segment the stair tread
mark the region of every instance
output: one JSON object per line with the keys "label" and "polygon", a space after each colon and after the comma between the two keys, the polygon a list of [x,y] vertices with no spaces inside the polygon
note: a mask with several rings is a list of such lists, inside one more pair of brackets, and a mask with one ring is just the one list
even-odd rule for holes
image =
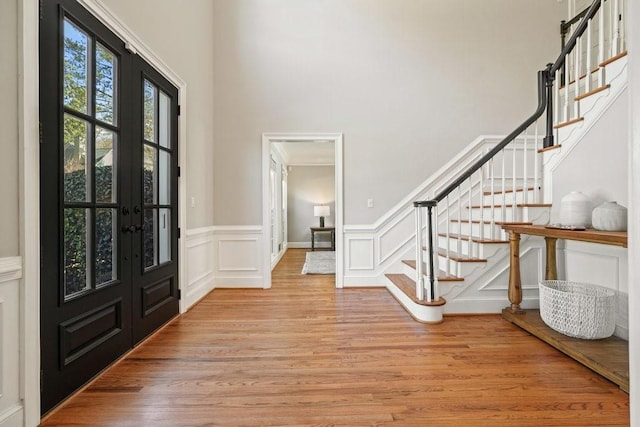
{"label": "stair tread", "polygon": [[[454,261],[459,262],[487,262],[487,259],[472,257],[467,256],[463,255],[458,255],[457,253],[450,251],[448,255],[448,258]],[[438,255],[445,257],[447,257],[447,253],[444,251],[440,251],[439,250]]]}
{"label": "stair tread", "polygon": [[416,287],[415,281],[409,277],[404,274],[385,274],[386,277],[399,289],[412,300],[416,304],[429,306],[436,305],[443,305],[444,301],[441,297],[439,302],[430,303],[426,301],[422,301],[417,299],[415,295]]}
{"label": "stair tread", "polygon": [[579,101],[586,98],[601,92],[610,88],[611,86],[610,84],[606,84],[604,85],[584,93],[574,98],[575,101]]}
{"label": "stair tread", "polygon": [[[464,281],[464,279],[462,278],[450,275],[445,272],[441,270],[440,269],[438,277],[438,281]],[[414,260],[403,260],[402,262],[410,267],[414,269],[416,269],[416,261]],[[423,271],[426,271],[426,265],[427,264],[423,263]]]}
{"label": "stair tread", "polygon": [[[449,233],[448,237],[454,239],[458,239],[467,241],[471,240],[472,242],[486,244],[497,244],[508,243],[508,241],[503,240],[499,240],[481,239],[465,235],[461,235]],[[438,235],[441,237],[447,237],[447,233],[439,233]]]}
{"label": "stair tread", "polygon": [[[493,224],[498,225],[531,225],[534,223],[530,222],[521,222],[515,221],[517,222],[505,221],[494,221]],[[471,223],[476,224],[491,224],[491,221],[472,220]],[[456,222],[469,223],[469,219],[451,219],[450,222]]]}
{"label": "stair tread", "polygon": [[577,123],[584,121],[584,117],[577,117],[579,118],[569,120],[564,122],[559,123],[553,126],[554,129],[558,129],[564,127]]}
{"label": "stair tread", "polygon": [[[519,203],[515,205],[517,206],[515,207],[551,207],[552,205],[553,204],[537,203]],[[493,208],[491,207],[502,208],[503,206],[506,208],[512,208],[514,204],[508,204],[506,205],[473,205],[472,204],[471,209],[485,208]],[[469,206],[467,206],[468,210]]]}
{"label": "stair tread", "polygon": [[[494,189],[493,194],[504,194],[516,192],[532,191],[535,190],[535,187],[527,187],[526,189],[524,188],[516,188],[515,190],[511,188],[503,190],[495,190]],[[484,190],[483,195],[492,195],[491,191],[485,191]]]}
{"label": "stair tread", "polygon": [[550,151],[561,148],[563,146],[560,144],[556,144],[558,145],[554,145],[547,147],[542,148],[538,150],[538,153],[543,153],[549,151]]}

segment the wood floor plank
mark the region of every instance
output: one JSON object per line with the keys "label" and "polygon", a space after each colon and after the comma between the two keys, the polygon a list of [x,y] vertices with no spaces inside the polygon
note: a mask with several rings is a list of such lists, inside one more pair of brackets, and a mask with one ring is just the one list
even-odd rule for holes
{"label": "wood floor plank", "polygon": [[272,289],[218,289],[140,346],[46,418],[42,426],[430,426],[624,426],[629,424],[629,397],[617,386],[498,316],[447,316],[442,324],[426,325],[414,321],[384,288],[335,289],[334,276],[300,275],[306,250],[289,250],[273,273]]}

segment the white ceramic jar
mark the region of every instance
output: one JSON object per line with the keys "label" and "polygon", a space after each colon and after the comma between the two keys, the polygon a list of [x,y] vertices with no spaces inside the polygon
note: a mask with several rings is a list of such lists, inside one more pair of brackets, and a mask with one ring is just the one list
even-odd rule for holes
{"label": "white ceramic jar", "polygon": [[583,227],[589,227],[591,224],[591,215],[592,211],[591,204],[591,200],[585,195],[583,193],[574,191],[563,197],[561,201],[560,212],[560,222],[562,226]]}
{"label": "white ceramic jar", "polygon": [[609,202],[604,202],[593,210],[592,215],[592,224],[595,229],[605,231],[627,231],[627,208],[618,204],[614,201]]}

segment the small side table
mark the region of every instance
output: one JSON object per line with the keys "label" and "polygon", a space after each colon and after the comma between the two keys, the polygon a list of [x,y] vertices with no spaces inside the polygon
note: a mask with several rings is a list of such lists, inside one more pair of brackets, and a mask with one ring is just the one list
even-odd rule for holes
{"label": "small side table", "polygon": [[331,250],[334,251],[335,249],[335,227],[310,227],[311,233],[312,252],[313,251],[315,251],[315,234],[317,233],[326,232],[330,232],[331,234]]}

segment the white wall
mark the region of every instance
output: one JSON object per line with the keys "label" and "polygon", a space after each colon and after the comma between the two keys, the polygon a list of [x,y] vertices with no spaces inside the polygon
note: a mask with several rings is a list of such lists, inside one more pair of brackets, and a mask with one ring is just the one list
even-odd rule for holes
{"label": "white wall", "polygon": [[[335,166],[291,166],[288,177],[288,242],[311,244],[310,227],[319,227],[319,218],[313,216],[313,206],[321,204],[330,206],[331,215],[325,218],[325,226],[334,226],[335,222]],[[329,233],[318,233],[316,237],[316,242],[330,242]]]}
{"label": "white wall", "polygon": [[18,219],[18,105],[18,29],[18,12],[16,0],[2,0],[0,4],[0,125],[1,130],[0,137],[0,198],[3,202],[0,210],[0,257],[17,255],[19,250],[18,237],[19,226]]}
{"label": "white wall", "polygon": [[[634,260],[640,259],[640,120],[636,119],[640,116],[640,56],[631,53],[629,60],[630,121],[629,122],[630,136],[629,140],[630,186],[629,198],[630,202],[629,221],[629,259]],[[640,262],[629,262],[629,269],[629,313],[630,335],[630,388],[631,426],[640,427],[640,289],[638,285],[640,281]],[[629,52],[632,52],[640,46],[640,6],[638,2],[630,1],[627,6]]]}
{"label": "white wall", "polygon": [[[558,24],[566,15],[566,5],[555,0],[487,0],[482,2],[458,0],[328,0],[320,1],[276,0],[269,1],[221,0],[214,2],[214,50],[215,224],[260,224],[260,211],[254,205],[260,198],[260,134],[264,132],[344,132],[345,224],[371,224],[479,134],[507,134],[533,112],[536,102],[536,71],[555,58],[559,49]],[[368,198],[374,198],[374,208],[367,208]]]}
{"label": "white wall", "polygon": [[629,100],[626,89],[586,134],[583,138],[553,172],[552,178],[553,186],[553,202],[551,217],[551,222],[559,222],[561,199],[571,191],[580,191],[590,198],[594,208],[605,201],[615,201],[624,206],[628,206],[628,168],[625,160],[628,154],[629,120],[627,113]]}
{"label": "white wall", "polygon": [[[213,8],[211,0],[189,0],[187,8],[181,0],[101,0],[105,5],[114,12],[123,23],[132,29],[141,40],[187,83],[186,105],[182,105],[182,113],[186,115],[187,129],[186,154],[186,170],[182,171],[188,182],[186,198],[187,202],[187,225],[189,229],[205,227],[213,224],[213,130],[212,116],[213,106],[213,55],[209,47],[213,41],[212,20]],[[149,11],[153,11],[153,18],[150,20]]]}

